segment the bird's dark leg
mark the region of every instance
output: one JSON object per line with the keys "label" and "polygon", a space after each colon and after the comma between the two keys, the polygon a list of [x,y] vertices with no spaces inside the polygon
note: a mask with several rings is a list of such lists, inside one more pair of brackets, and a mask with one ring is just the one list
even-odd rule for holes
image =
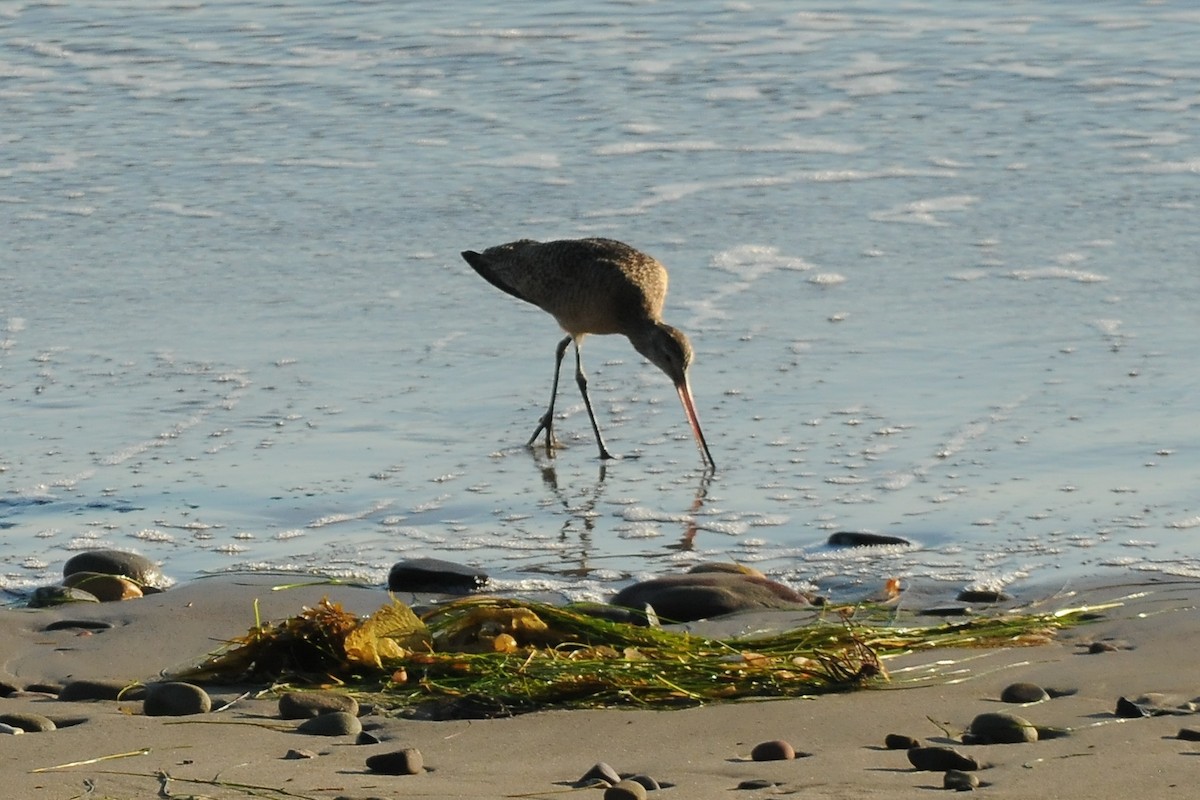
{"label": "bird's dark leg", "polygon": [[580,343],[577,339],[575,343],[576,359],[576,381],[582,395],[589,416],[600,452],[600,458],[605,460],[615,458],[607,449],[604,442],[596,419],[593,410],[587,390],[587,379],[583,370]]}
{"label": "bird's dark leg", "polygon": [[572,336],[567,336],[557,344],[554,376],[551,396],[548,409],[541,418],[537,427],[527,443],[527,446],[532,446],[544,429],[546,433],[546,453],[551,454],[557,443],[553,433],[553,418],[560,368],[566,349],[572,340]]}

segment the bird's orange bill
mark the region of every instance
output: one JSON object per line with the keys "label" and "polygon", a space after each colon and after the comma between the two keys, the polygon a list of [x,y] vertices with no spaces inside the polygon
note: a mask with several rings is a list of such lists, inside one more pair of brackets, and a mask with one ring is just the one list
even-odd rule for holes
{"label": "bird's orange bill", "polygon": [[709,469],[715,469],[715,465],[706,443],[693,402],[689,386],[686,377],[676,387],[679,396],[703,457]]}

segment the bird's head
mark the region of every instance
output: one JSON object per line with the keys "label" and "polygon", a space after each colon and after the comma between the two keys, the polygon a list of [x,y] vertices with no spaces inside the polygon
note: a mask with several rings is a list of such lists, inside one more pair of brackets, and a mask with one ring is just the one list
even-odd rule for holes
{"label": "bird's head", "polygon": [[641,331],[628,337],[636,350],[666,373],[673,383],[679,396],[707,469],[714,470],[715,465],[702,432],[691,394],[687,371],[693,359],[693,351],[689,340],[683,332],[662,322],[657,322]]}

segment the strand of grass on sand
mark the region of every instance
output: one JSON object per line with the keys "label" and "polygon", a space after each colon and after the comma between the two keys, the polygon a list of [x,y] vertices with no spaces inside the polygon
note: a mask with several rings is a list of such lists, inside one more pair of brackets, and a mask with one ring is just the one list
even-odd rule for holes
{"label": "strand of grass on sand", "polygon": [[34,769],[29,773],[44,773],[79,766],[83,766],[116,759],[146,755],[150,754],[152,748],[146,747],[137,750],[121,753],[99,756],[94,758]]}

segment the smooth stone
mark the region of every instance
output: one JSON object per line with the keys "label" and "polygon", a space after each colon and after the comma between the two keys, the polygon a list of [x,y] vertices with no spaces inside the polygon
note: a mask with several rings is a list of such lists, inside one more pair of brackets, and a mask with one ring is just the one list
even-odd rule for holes
{"label": "smooth stone", "polygon": [[1194,728],[1188,728],[1181,728],[1177,735],[1177,739],[1188,741],[1200,741],[1200,729]]}
{"label": "smooth stone", "polygon": [[631,780],[623,780],[615,784],[606,788],[603,796],[604,800],[646,800],[647,794],[647,790],[641,783]]}
{"label": "smooth stone", "polygon": [[639,783],[648,791],[657,791],[661,789],[659,782],[651,776],[643,774],[636,774],[631,776],[627,779]]}
{"label": "smooth stone", "polygon": [[286,760],[299,760],[316,758],[317,754],[311,750],[303,749],[289,749],[283,757]]}
{"label": "smooth stone", "polygon": [[53,720],[38,714],[25,712],[0,713],[0,723],[20,728],[24,731],[30,733],[54,731],[57,727]]}
{"label": "smooth stone", "polygon": [[1043,688],[1035,684],[1024,682],[1009,684],[1001,693],[1000,698],[1002,702],[1014,704],[1024,704],[1041,702],[1050,699],[1050,694]]}
{"label": "smooth stone", "polygon": [[143,585],[158,588],[165,588],[168,582],[157,565],[149,559],[136,553],[114,550],[94,550],[79,553],[70,558],[64,565],[63,572],[64,577],[79,572],[92,572],[123,576]]}
{"label": "smooth stone", "polygon": [[135,701],[144,699],[146,694],[146,686],[131,684],[125,681],[109,680],[96,680],[82,679],[72,681],[63,686],[57,696],[59,701],[123,700]]}
{"label": "smooth stone", "polygon": [[944,772],[953,769],[963,771],[974,771],[980,768],[979,762],[973,757],[965,755],[952,748],[943,746],[921,746],[907,750],[906,754],[911,764],[919,770]]}
{"label": "smooth stone", "polygon": [[459,594],[471,592],[483,587],[489,581],[489,576],[480,570],[446,560],[430,558],[417,558],[398,562],[391,567],[388,577],[388,590],[395,592],[430,592]]}
{"label": "smooth stone", "polygon": [[605,762],[597,762],[574,783],[574,787],[581,788],[595,785],[598,782],[602,782],[607,785],[613,785],[620,782],[621,778],[615,769]]}
{"label": "smooth stone", "polygon": [[356,735],[362,732],[361,722],[355,715],[342,711],[333,711],[309,718],[297,727],[297,731],[304,734],[329,736]]}
{"label": "smooth stone", "polygon": [[56,585],[39,587],[31,595],[27,604],[29,608],[48,608],[73,603],[100,603],[99,598],[87,591],[77,588]]}
{"label": "smooth stone", "polygon": [[374,734],[364,730],[357,735],[355,743],[357,745],[372,745],[381,743],[382,740]]}
{"label": "smooth stone", "polygon": [[756,790],[769,789],[779,785],[778,782],[765,779],[748,779],[740,782],[735,788],[739,790]]}
{"label": "smooth stone", "polygon": [[1026,719],[1006,712],[987,712],[976,716],[970,726],[970,734],[981,744],[1003,744],[1037,742],[1038,738],[1037,728]]}
{"label": "smooth stone", "polygon": [[955,601],[962,602],[991,604],[1007,602],[1012,598],[1002,591],[985,589],[966,589],[959,592]]}
{"label": "smooth stone", "polygon": [[755,745],[751,752],[751,760],[758,761],[789,760],[796,758],[796,751],[791,744],[783,740],[769,740]]}
{"label": "smooth stone", "polygon": [[24,729],[16,726],[0,723],[0,735],[21,735],[25,733]]}
{"label": "smooth stone", "polygon": [[749,566],[732,562],[702,562],[689,568],[687,572],[691,574],[716,572],[723,573],[749,575],[762,578],[766,577],[761,571]]}
{"label": "smooth stone", "polygon": [[198,686],[184,682],[165,682],[147,685],[143,705],[143,713],[147,716],[181,716],[208,713],[212,706],[211,699],[205,690]]}
{"label": "smooth stone", "polygon": [[914,737],[905,735],[892,733],[885,736],[884,744],[887,749],[894,750],[905,750],[920,746],[920,741]]}
{"label": "smooth stone", "polygon": [[774,581],[756,576],[737,573],[712,572],[664,576],[637,583],[622,589],[611,601],[613,605],[641,610],[649,605],[661,619],[670,621],[685,622],[722,616],[741,611],[769,609],[793,609],[815,604],[816,600]]}
{"label": "smooth stone", "polygon": [[1144,718],[1152,716],[1152,711],[1124,697],[1120,697],[1117,702],[1114,714],[1121,718]]}
{"label": "smooth stone", "polygon": [[829,546],[838,547],[863,547],[900,545],[909,547],[912,543],[904,538],[867,532],[841,531],[830,535],[827,541]]}
{"label": "smooth stone", "polygon": [[333,712],[343,712],[357,716],[359,711],[358,704],[355,698],[349,695],[336,692],[322,691],[312,692],[289,692],[280,696],[278,705],[280,716],[285,719],[306,719]]}
{"label": "smooth stone", "polygon": [[366,759],[366,766],[370,771],[392,775],[411,775],[420,774],[423,770],[423,758],[419,750],[411,747],[396,751],[373,755]]}
{"label": "smooth stone", "polygon": [[1048,726],[1035,726],[1038,736],[1038,741],[1044,741],[1061,738],[1065,738],[1072,735],[1072,731],[1067,728]]}
{"label": "smooth stone", "polygon": [[959,770],[949,770],[944,774],[943,783],[943,788],[948,790],[965,791],[972,791],[980,786],[980,781],[977,775],[972,772],[968,772]]}
{"label": "smooth stone", "polygon": [[113,602],[143,597],[143,593],[137,583],[123,576],[93,572],[80,571],[64,576],[63,585],[75,589],[81,589],[91,594],[103,602]]}

